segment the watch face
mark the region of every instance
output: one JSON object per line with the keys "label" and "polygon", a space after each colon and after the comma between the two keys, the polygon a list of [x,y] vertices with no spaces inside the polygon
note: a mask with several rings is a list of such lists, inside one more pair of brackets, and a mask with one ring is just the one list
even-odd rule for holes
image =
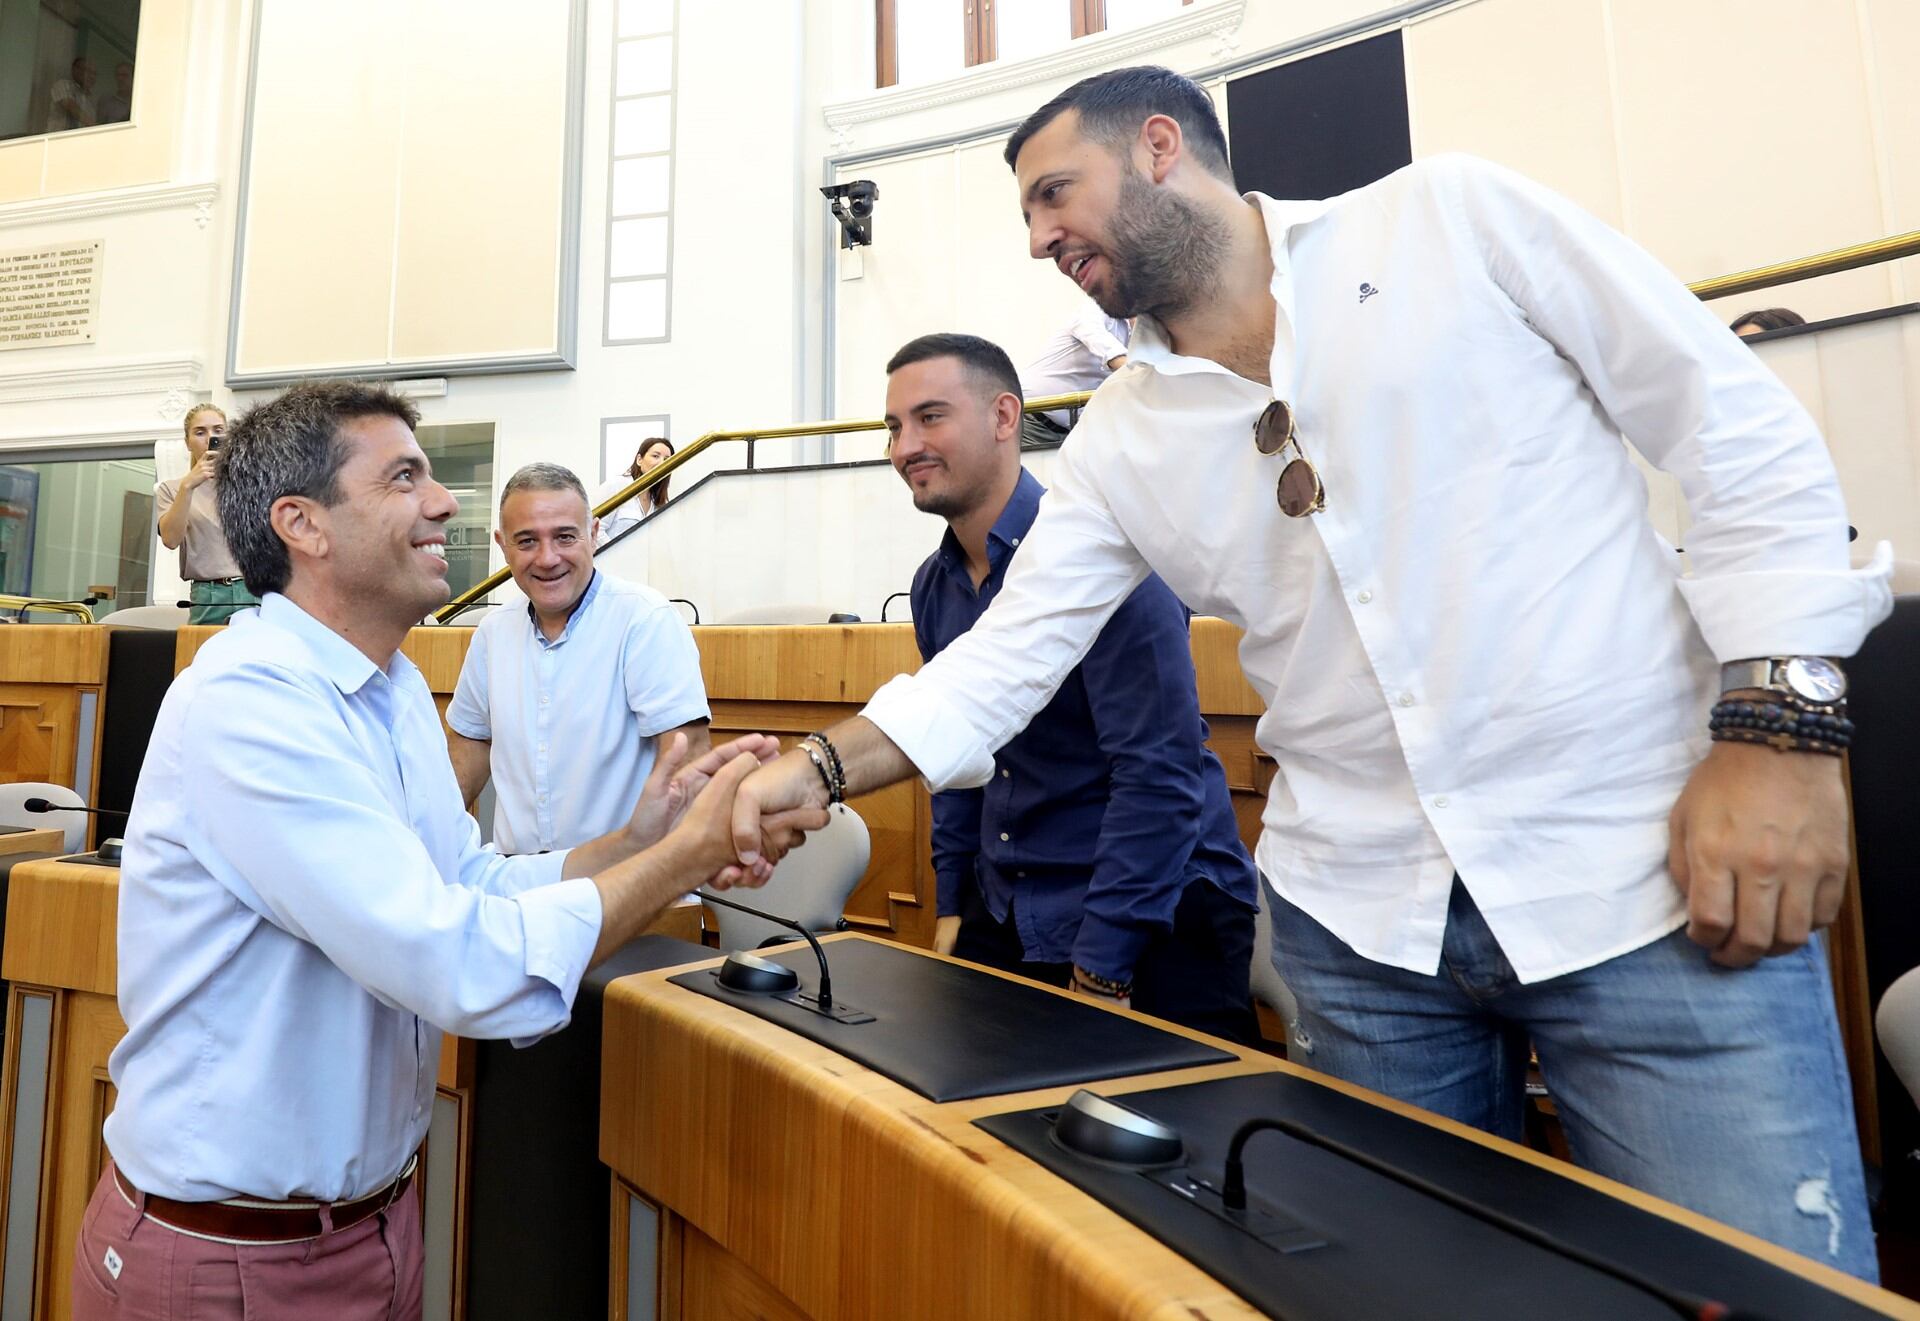
{"label": "watch face", "polygon": [[1847,689],[1847,682],[1844,674],[1837,665],[1823,657],[1793,657],[1785,667],[1784,678],[1789,688],[1796,694],[1809,701],[1821,704],[1831,704],[1844,699]]}

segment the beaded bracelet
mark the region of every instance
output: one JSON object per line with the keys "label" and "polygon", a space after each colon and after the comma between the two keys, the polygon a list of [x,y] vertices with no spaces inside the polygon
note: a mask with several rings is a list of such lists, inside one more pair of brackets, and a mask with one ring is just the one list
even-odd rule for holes
{"label": "beaded bracelet", "polygon": [[823,773],[827,774],[830,803],[836,804],[844,801],[846,794],[846,781],[843,763],[831,742],[823,733],[815,732],[803,737],[802,746],[810,749],[817,748],[827,761]]}
{"label": "beaded bracelet", "polygon": [[1712,708],[1709,727],[1713,740],[1762,744],[1784,751],[1809,751],[1838,756],[1850,747],[1855,726],[1846,716],[1844,705],[1818,706],[1730,699],[1721,701]]}
{"label": "beaded bracelet", "polygon": [[1133,987],[1131,980],[1124,982],[1106,978],[1093,973],[1075,964],[1072,970],[1073,979],[1079,982],[1088,989],[1105,996],[1124,999],[1131,998]]}
{"label": "beaded bracelet", "polygon": [[798,745],[813,764],[820,775],[828,794],[829,804],[837,803],[842,800],[836,795],[834,781],[823,758],[811,743],[804,740]]}

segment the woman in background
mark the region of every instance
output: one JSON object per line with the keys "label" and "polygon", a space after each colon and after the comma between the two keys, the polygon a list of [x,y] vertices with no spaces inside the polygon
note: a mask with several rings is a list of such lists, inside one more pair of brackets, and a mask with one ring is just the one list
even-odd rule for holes
{"label": "woman in background", "polygon": [[[603,545],[662,507],[669,498],[670,478],[660,482],[616,509],[601,519],[595,542],[596,547]],[[658,466],[675,452],[672,442],[664,437],[653,437],[642,442],[630,466],[602,485],[594,494],[595,506],[616,493],[623,487]]]}

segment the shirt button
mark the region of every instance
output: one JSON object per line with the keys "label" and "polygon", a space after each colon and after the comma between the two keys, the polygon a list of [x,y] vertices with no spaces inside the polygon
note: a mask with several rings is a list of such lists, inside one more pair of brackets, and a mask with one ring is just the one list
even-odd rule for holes
{"label": "shirt button", "polygon": [[1006,769],[1002,769],[1000,773],[1002,778],[1005,779],[1010,778],[1010,771]]}
{"label": "shirt button", "polygon": [[1017,546],[1021,543],[1021,538],[1016,536],[1010,539],[1013,546]]}
{"label": "shirt button", "polygon": [[549,704],[549,695],[543,694],[540,698],[540,705],[544,707]]}
{"label": "shirt button", "polygon": [[1399,704],[1403,707],[1411,707],[1415,702],[1415,696],[1410,692],[1402,692],[1398,697]]}
{"label": "shirt button", "polygon": [[1433,800],[1434,806],[1438,809],[1444,809],[1448,807],[1450,800],[1446,795],[1439,795]]}
{"label": "shirt button", "polygon": [[1362,590],[1357,594],[1357,598],[1358,603],[1363,605],[1371,602],[1373,595],[1370,590]]}
{"label": "shirt button", "polygon": [[1010,835],[1005,832],[1001,832],[999,838],[1001,842],[1010,842]]}

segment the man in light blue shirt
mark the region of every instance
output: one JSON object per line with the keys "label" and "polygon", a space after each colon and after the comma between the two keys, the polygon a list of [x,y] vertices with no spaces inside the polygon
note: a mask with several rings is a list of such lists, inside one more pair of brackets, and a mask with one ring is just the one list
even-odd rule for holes
{"label": "man in light blue shirt", "polygon": [[536,853],[571,847],[613,829],[628,817],[660,751],[680,732],[694,755],[707,750],[709,713],[696,645],[676,609],[659,592],[594,569],[594,523],[584,486],[572,470],[538,462],[516,471],[502,492],[496,537],[527,606],[497,609],[475,630],[447,716],[450,752],[463,801],[474,801],[490,775],[495,787],[492,842],[504,854]]}
{"label": "man in light blue shirt", "polygon": [[264,605],[206,646],[164,700],[130,818],[119,893],[119,1005],[129,1031],[109,1061],[119,1100],[104,1129],[112,1160],[97,1188],[75,1251],[74,1317],[419,1317],[422,1256],[413,1160],[428,1127],[443,1030],[476,1037],[536,1038],[565,1026],[582,973],[639,933],[664,907],[701,882],[759,884],[791,837],[777,833],[743,859],[727,837],[733,788],[775,742],[754,735],[690,763],[676,742],[619,828],[564,854],[509,859],[483,847],[459,796],[428,687],[399,649],[413,623],[445,600],[444,524],[458,507],[415,442],[413,406],[383,388],[314,382],[253,410],[234,428],[221,461],[220,509],[237,562]]}

